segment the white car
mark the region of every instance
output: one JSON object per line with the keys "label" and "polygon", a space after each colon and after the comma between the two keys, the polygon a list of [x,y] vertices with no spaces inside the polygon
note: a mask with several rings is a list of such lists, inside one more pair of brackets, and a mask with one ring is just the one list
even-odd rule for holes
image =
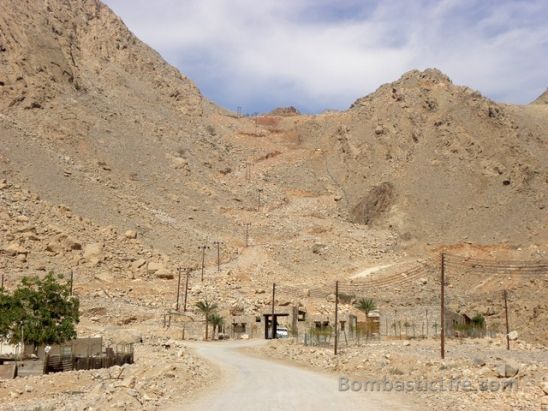
{"label": "white car", "polygon": [[276,332],[276,338],[288,338],[289,335],[288,330],[287,328],[283,327],[277,327]]}

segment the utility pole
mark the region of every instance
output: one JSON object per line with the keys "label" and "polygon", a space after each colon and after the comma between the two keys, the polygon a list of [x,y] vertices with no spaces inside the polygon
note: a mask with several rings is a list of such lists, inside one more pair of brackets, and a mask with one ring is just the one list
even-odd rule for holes
{"label": "utility pole", "polygon": [[189,279],[192,268],[187,268],[185,269],[186,273],[186,278],[185,289],[184,302],[183,311],[186,312],[187,306],[188,293]]}
{"label": "utility pole", "polygon": [[200,246],[197,248],[202,250],[202,256],[201,275],[201,280],[203,283],[204,277],[205,257],[205,253],[206,249],[209,249],[210,247],[206,245],[202,245],[204,246]]}
{"label": "utility pole", "polygon": [[216,246],[217,250],[217,260],[218,272],[222,271],[221,270],[220,267],[220,246],[225,243],[219,241],[215,241],[212,243]]}
{"label": "utility pole", "polygon": [[335,322],[334,326],[335,330],[334,341],[334,355],[337,355],[338,343],[338,312],[339,292],[339,281],[336,281],[335,290]]}
{"label": "utility pole", "polygon": [[428,309],[425,310],[426,318],[426,338],[428,338],[429,334],[428,336],[429,332],[428,329],[429,325],[428,316]]}
{"label": "utility pole", "polygon": [[181,276],[181,269],[179,266],[178,271],[178,279],[177,290],[176,307],[176,311],[179,311],[179,304],[180,294]]}
{"label": "utility pole", "polygon": [[510,350],[510,339],[509,335],[510,331],[509,328],[508,311],[507,296],[507,292],[506,288],[503,292],[504,297],[505,311],[506,332],[506,338],[507,346],[507,350]]}
{"label": "utility pole", "polygon": [[245,246],[246,248],[249,247],[249,229],[251,225],[251,223],[245,223]]}
{"label": "utility pole", "polygon": [[24,340],[24,323],[25,322],[21,321],[21,348],[22,346],[21,355],[21,360],[24,360],[25,345]]}
{"label": "utility pole", "polygon": [[73,293],[73,281],[74,279],[73,274],[73,270],[71,270],[70,273],[70,294],[72,297]]}
{"label": "utility pole", "polygon": [[272,329],[272,339],[276,339],[275,321],[274,317],[275,313],[275,295],[276,285],[277,284],[273,283],[272,294],[272,315],[271,319]]}
{"label": "utility pole", "polygon": [[262,187],[261,189],[260,187],[258,190],[257,188],[258,198],[258,206],[257,211],[260,211],[261,207],[261,194],[263,191]]}
{"label": "utility pole", "polygon": [[242,108],[241,106],[237,106],[237,117],[240,118],[242,114]]}
{"label": "utility pole", "polygon": [[440,311],[441,317],[441,340],[440,338],[441,344],[441,358],[444,359],[445,357],[445,255],[442,251],[441,256],[441,313]]}

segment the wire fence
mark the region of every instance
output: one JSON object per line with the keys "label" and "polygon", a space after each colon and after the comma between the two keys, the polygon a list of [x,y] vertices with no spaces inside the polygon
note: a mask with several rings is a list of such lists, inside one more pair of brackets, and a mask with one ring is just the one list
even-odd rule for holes
{"label": "wire fence", "polygon": [[[277,285],[276,295],[298,306],[310,308],[307,319],[300,322],[293,321],[291,333],[296,340],[307,345],[332,346],[337,338],[340,346],[365,343],[381,339],[454,338],[472,338],[507,334],[510,330],[519,329],[528,337],[535,338],[535,319],[538,315],[538,310],[545,310],[546,293],[548,282],[548,260],[518,260],[482,259],[444,253],[443,257],[435,256],[423,260],[406,270],[388,275],[377,272],[366,277],[341,281],[336,284],[321,284],[313,288],[291,285]],[[373,306],[367,304],[367,300],[373,300]]]}

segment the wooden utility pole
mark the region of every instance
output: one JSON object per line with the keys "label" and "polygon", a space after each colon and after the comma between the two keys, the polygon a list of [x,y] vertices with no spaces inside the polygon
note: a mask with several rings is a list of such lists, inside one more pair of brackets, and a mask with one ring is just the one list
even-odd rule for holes
{"label": "wooden utility pole", "polygon": [[197,248],[202,250],[202,255],[201,274],[201,280],[203,283],[204,277],[205,259],[205,253],[206,249],[209,249],[210,247],[206,245],[202,245],[204,246],[200,246]]}
{"label": "wooden utility pole", "polygon": [[338,345],[338,312],[339,292],[339,283],[340,282],[336,281],[335,290],[335,322],[334,327],[335,331],[334,340],[334,355],[337,355]]}
{"label": "wooden utility pole", "polygon": [[220,246],[225,243],[220,241],[216,241],[212,243],[216,246],[217,250],[217,260],[218,272],[220,272],[221,271],[220,266]]}
{"label": "wooden utility pole", "polygon": [[507,350],[510,350],[510,339],[509,335],[510,331],[509,326],[508,312],[507,295],[507,291],[506,288],[503,292],[505,308],[505,314],[506,330],[506,334]]}
{"label": "wooden utility pole", "polygon": [[21,360],[24,360],[25,349],[24,330],[24,323],[25,322],[21,321],[21,348],[22,346],[21,355]]}
{"label": "wooden utility pole", "polygon": [[260,187],[258,190],[257,188],[258,198],[258,206],[257,211],[260,211],[261,207],[261,194],[263,191],[262,187],[261,189]]}
{"label": "wooden utility pole", "polygon": [[72,297],[73,293],[73,280],[74,282],[73,270],[71,270],[70,273],[70,294]]}
{"label": "wooden utility pole", "polygon": [[441,339],[440,337],[441,345],[441,358],[444,359],[445,357],[445,255],[442,251],[441,256],[441,313],[440,311],[441,318],[440,323],[441,321]]}
{"label": "wooden utility pole", "polygon": [[271,316],[272,332],[272,339],[275,339],[276,337],[275,322],[274,318],[275,312],[275,297],[276,285],[277,284],[273,283],[272,294],[272,309],[271,313],[272,317]]}
{"label": "wooden utility pole", "polygon": [[192,270],[192,268],[186,268],[186,278],[185,289],[184,302],[183,311],[186,312],[187,306],[188,291],[189,281],[190,274]]}
{"label": "wooden utility pole", "polygon": [[178,281],[177,288],[176,307],[176,311],[179,311],[179,304],[180,294],[181,276],[181,268],[178,268]]}
{"label": "wooden utility pole", "polygon": [[425,310],[426,320],[426,338],[428,338],[429,334],[429,330],[428,326],[429,328],[428,313],[428,309]]}
{"label": "wooden utility pole", "polygon": [[246,223],[245,226],[245,246],[246,248],[249,247],[249,228],[251,225],[251,223]]}

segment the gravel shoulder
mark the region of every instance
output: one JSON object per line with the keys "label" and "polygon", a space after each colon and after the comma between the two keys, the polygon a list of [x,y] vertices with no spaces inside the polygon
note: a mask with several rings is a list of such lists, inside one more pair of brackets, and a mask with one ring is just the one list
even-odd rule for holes
{"label": "gravel shoulder", "polygon": [[[450,340],[447,345],[446,360],[439,360],[439,340],[389,341],[374,341],[356,346],[341,347],[339,355],[334,356],[331,348],[304,346],[289,340],[278,340],[257,348],[257,355],[296,364],[313,369],[348,377],[350,381],[367,381],[412,382],[416,388],[412,390],[404,390],[405,398],[420,403],[423,409],[434,407],[441,410],[462,410],[489,411],[495,408],[502,410],[538,410],[540,406],[548,406],[548,357],[546,348],[540,345],[532,345],[519,341],[514,343],[511,351],[506,351],[502,337],[458,341]],[[502,377],[499,370],[506,365],[516,369],[516,375]],[[435,385],[424,390],[425,383]],[[438,389],[443,380],[444,389]],[[394,395],[395,389],[386,394]]]}

